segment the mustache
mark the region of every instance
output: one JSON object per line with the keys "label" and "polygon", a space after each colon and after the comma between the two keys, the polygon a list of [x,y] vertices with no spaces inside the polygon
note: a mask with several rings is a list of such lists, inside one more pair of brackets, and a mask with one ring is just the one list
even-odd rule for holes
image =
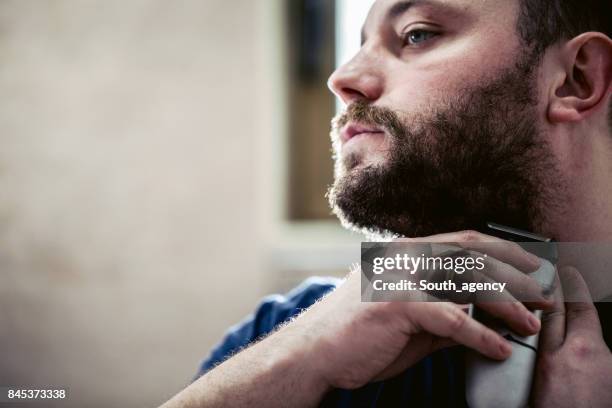
{"label": "mustache", "polygon": [[380,106],[375,106],[363,100],[359,100],[349,104],[345,111],[335,118],[333,125],[335,129],[340,129],[350,122],[357,122],[382,128],[388,131],[392,136],[398,136],[403,133],[404,127],[398,114],[394,111],[388,108]]}

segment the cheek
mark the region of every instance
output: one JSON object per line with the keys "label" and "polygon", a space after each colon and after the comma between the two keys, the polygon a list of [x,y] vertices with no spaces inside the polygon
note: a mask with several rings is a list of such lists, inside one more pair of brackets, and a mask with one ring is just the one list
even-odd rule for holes
{"label": "cheek", "polygon": [[465,89],[480,85],[494,78],[496,74],[514,65],[517,52],[516,44],[501,46],[476,41],[472,38],[466,38],[446,46],[442,46],[429,53],[416,57],[412,60],[398,60],[387,70],[387,86],[385,100],[380,102],[387,106],[409,112],[418,111],[429,105],[435,106],[435,102],[445,100],[459,95]]}
{"label": "cheek", "polygon": [[396,76],[393,84],[384,98],[380,101],[381,105],[394,109],[402,114],[407,115],[429,112],[447,104],[446,102],[456,97],[467,84],[466,78],[455,72],[429,72],[418,72],[411,75]]}
{"label": "cheek", "polygon": [[427,107],[444,95],[448,95],[449,90],[453,84],[447,73],[437,72],[422,70],[406,67],[402,67],[394,70],[389,73],[388,89],[384,97],[380,102],[383,105],[406,114],[422,111]]}

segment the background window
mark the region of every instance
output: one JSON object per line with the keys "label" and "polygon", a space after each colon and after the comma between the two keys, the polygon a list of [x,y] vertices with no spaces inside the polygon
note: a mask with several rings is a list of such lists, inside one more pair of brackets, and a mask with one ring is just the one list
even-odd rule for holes
{"label": "background window", "polygon": [[288,17],[287,21],[289,37],[287,55],[288,60],[289,142],[289,173],[287,190],[288,194],[288,219],[293,220],[310,220],[333,219],[325,195],[327,189],[333,180],[333,166],[329,141],[330,120],[335,113],[337,106],[333,95],[326,85],[327,79],[337,65],[349,60],[358,50],[360,29],[373,0],[298,0],[288,2]]}

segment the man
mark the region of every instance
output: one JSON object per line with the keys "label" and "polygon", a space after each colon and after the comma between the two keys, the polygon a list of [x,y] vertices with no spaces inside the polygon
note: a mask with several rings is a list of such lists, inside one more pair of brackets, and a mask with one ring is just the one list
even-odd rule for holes
{"label": "man", "polygon": [[[334,210],[345,226],[376,236],[403,236],[418,241],[453,241],[469,247],[492,238],[477,232],[489,220],[553,237],[559,241],[612,241],[612,141],[610,109],[612,70],[612,46],[609,17],[603,1],[551,0],[377,0],[364,23],[360,53],[331,76],[329,85],[348,107],[334,122],[333,140],[337,175],[329,196]],[[201,368],[205,374],[167,403],[166,407],[253,406],[465,406],[462,353],[466,346],[494,359],[504,360],[511,352],[506,340],[469,316],[451,302],[425,303],[408,302],[360,303],[359,273],[353,273],[343,282],[311,280],[286,296],[265,302],[251,319],[233,330]],[[559,268],[561,282],[552,300],[543,294],[535,306],[547,309],[541,324],[521,302],[481,306],[523,335],[541,333],[532,405],[549,407],[608,406],[612,403],[612,356],[604,341],[597,311],[591,301],[563,303],[563,296],[585,298],[602,299],[612,293],[612,280],[580,272],[582,259],[570,257],[564,261],[578,268]],[[505,243],[503,250],[493,254],[513,274],[534,271],[541,262],[511,243]]]}

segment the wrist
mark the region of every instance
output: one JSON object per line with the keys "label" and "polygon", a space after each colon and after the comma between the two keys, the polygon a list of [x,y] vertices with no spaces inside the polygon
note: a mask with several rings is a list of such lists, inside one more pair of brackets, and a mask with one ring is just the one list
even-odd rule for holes
{"label": "wrist", "polygon": [[269,348],[276,351],[269,362],[269,369],[279,376],[285,376],[294,377],[299,383],[300,388],[304,390],[309,395],[317,397],[317,403],[332,387],[320,368],[322,356],[316,349],[317,340],[314,334],[311,330],[303,330],[298,326],[289,325],[284,327],[275,334],[267,339],[271,341]]}

